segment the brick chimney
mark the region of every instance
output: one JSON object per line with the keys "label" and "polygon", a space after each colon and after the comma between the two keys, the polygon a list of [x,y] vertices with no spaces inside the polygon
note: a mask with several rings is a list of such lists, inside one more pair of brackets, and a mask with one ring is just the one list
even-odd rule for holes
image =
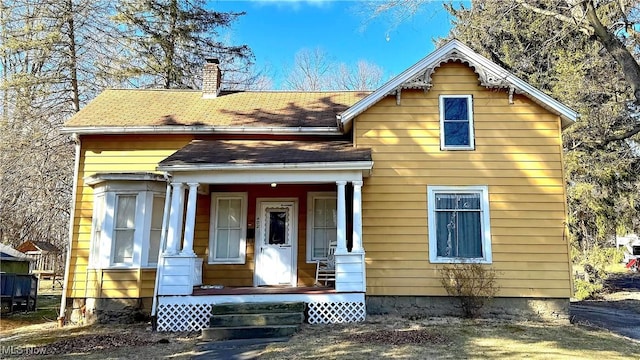
{"label": "brick chimney", "polygon": [[203,70],[202,94],[202,98],[209,99],[216,98],[219,94],[221,83],[222,74],[219,65],[219,60],[212,58],[206,58]]}

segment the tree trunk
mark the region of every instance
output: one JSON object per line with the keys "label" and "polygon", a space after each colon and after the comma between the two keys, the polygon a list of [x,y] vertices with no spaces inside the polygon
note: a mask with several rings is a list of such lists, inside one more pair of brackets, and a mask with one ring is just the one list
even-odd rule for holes
{"label": "tree trunk", "polygon": [[68,31],[69,43],[69,64],[72,104],[76,113],[80,110],[80,105],[77,69],[77,51],[75,39],[74,9],[72,0],[67,0],[67,22],[69,27]]}
{"label": "tree trunk", "polygon": [[592,0],[584,2],[586,9],[586,15],[587,19],[593,28],[594,33],[598,40],[607,50],[621,67],[626,81],[631,85],[635,99],[636,105],[640,105],[640,67],[633,56],[625,46],[617,39],[615,35],[610,33],[608,29],[602,24],[597,14]]}

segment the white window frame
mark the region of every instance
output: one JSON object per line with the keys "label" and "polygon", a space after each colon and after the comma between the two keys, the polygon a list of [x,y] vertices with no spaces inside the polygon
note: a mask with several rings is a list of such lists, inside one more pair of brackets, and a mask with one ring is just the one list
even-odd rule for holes
{"label": "white window frame", "polygon": [[[209,251],[208,264],[246,264],[246,244],[247,222],[248,200],[248,196],[247,192],[212,192],[211,197],[210,235],[209,240]],[[239,251],[239,258],[220,259],[216,259],[215,256],[217,229],[217,204],[220,199],[241,199],[241,218],[240,222],[241,226],[240,232]]]}
{"label": "white window frame", "polygon": [[94,202],[92,220],[92,230],[90,244],[90,248],[89,267],[92,268],[98,267],[100,261],[102,233],[103,225],[105,217],[103,214],[105,214],[106,201],[106,197],[104,193],[94,194]]}
{"label": "white window frame", "polygon": [[[154,262],[149,262],[149,251],[151,248],[151,237],[153,213],[151,212],[147,220],[149,224],[144,227],[148,227],[149,233],[149,237],[148,242],[146,246],[142,248],[142,258],[147,260],[146,266],[156,268],[160,256],[159,251],[156,255],[158,259]],[[153,193],[148,203],[147,204],[148,208],[153,210],[153,203],[156,198],[162,199],[163,209],[164,212],[164,206],[166,199],[166,193],[158,194],[160,193]],[[156,230],[160,230],[159,248],[162,247],[162,222],[161,224],[161,228]],[[163,213],[161,219],[164,219],[164,215]]]}
{"label": "white window frame", "polygon": [[[488,186],[427,186],[428,208],[428,217],[429,259],[431,263],[475,263],[488,264],[492,263],[491,235],[490,222],[490,214],[489,191]],[[480,194],[480,208],[481,214],[480,219],[481,223],[482,243],[482,248],[483,256],[478,258],[445,257],[437,256],[437,240],[435,208],[435,196],[439,193],[472,194]]]}
{"label": "white window frame", "polygon": [[[441,150],[475,150],[474,120],[473,117],[473,99],[472,95],[439,95],[440,129],[440,144]],[[462,98],[467,100],[468,117],[469,127],[469,145],[462,146],[460,145],[445,145],[445,110],[444,101],[449,98]]]}
{"label": "white window frame", "polygon": [[[150,242],[150,231],[153,201],[154,197],[164,198],[166,194],[166,183],[154,181],[140,181],[136,180],[120,181],[101,181],[94,185],[94,205],[90,251],[88,268],[97,269],[122,269],[157,268],[157,263],[148,263],[148,254]],[[117,197],[121,195],[136,195],[135,224],[132,261],[124,263],[114,263],[115,243],[114,239],[115,229],[115,216]],[[103,213],[99,214],[98,201],[103,201]],[[100,229],[96,228],[101,225]]]}
{"label": "white window frame", "polygon": [[[140,252],[136,252],[136,248],[141,239],[139,239],[142,235],[140,229],[144,229],[144,214],[141,219],[139,208],[141,207],[140,203],[145,199],[137,192],[117,192],[113,193],[113,215],[112,219],[107,219],[106,223],[109,224],[108,230],[112,230],[106,235],[111,239],[110,243],[109,266],[111,268],[121,267],[125,268],[130,267],[134,267],[134,264],[139,264],[141,259]],[[115,262],[116,245],[115,236],[117,229],[115,220],[117,217],[116,210],[118,207],[119,196],[131,196],[135,197],[134,227],[133,228],[134,233],[132,247],[132,260],[129,262]],[[106,198],[109,199],[109,193]]]}
{"label": "white window frame", "polygon": [[326,257],[321,258],[317,257],[313,257],[314,235],[314,217],[315,213],[314,208],[314,203],[315,199],[337,199],[337,192],[308,192],[307,197],[307,224],[306,263],[315,263],[319,260],[326,260]]}

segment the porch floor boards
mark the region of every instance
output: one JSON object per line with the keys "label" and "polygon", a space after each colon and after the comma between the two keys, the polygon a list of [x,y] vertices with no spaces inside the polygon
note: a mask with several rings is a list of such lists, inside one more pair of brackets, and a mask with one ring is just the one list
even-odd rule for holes
{"label": "porch floor boards", "polygon": [[221,289],[194,287],[192,295],[196,296],[217,295],[242,295],[265,294],[330,294],[337,293],[335,289],[330,287],[290,287],[268,286],[261,286],[259,287],[225,287]]}

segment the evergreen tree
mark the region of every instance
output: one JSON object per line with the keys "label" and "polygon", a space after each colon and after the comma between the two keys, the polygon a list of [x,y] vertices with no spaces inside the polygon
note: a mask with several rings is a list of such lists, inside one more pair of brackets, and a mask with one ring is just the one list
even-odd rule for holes
{"label": "evergreen tree", "polygon": [[[125,47],[121,63],[121,73],[124,77],[134,79],[134,86],[143,87],[184,88],[199,88],[204,59],[211,57],[219,58],[225,72],[242,72],[250,66],[253,55],[247,45],[231,46],[216,40],[217,29],[230,27],[233,22],[245,13],[227,13],[208,10],[203,0],[126,0],[120,2],[115,20],[123,29]],[[236,64],[231,69],[228,64]]]}

